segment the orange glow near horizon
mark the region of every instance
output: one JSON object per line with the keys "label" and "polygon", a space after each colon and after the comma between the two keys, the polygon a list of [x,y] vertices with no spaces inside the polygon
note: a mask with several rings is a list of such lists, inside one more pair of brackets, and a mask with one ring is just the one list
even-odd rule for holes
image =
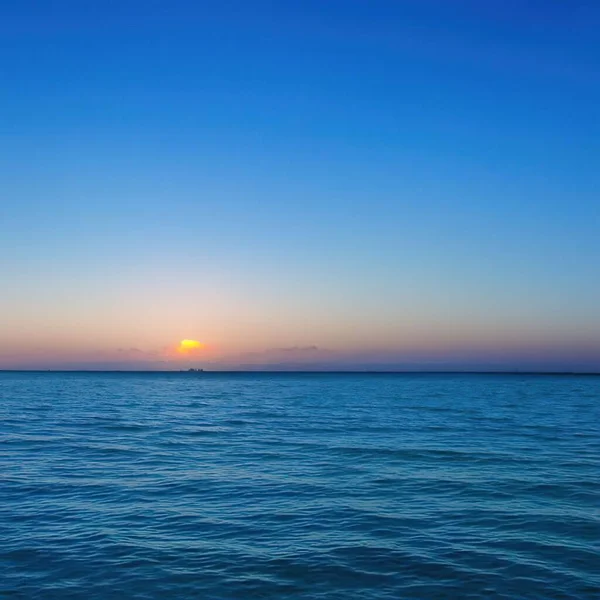
{"label": "orange glow near horizon", "polygon": [[183,339],[179,344],[177,348],[177,353],[186,355],[193,354],[204,349],[205,345],[198,341],[190,339]]}

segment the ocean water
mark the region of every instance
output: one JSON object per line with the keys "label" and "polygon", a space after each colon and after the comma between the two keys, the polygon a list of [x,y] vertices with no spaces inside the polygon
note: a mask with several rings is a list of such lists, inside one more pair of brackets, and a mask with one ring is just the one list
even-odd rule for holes
{"label": "ocean water", "polygon": [[501,375],[224,374],[0,373],[0,598],[80,599],[261,598],[349,600],[472,598],[600,599],[600,377]]}

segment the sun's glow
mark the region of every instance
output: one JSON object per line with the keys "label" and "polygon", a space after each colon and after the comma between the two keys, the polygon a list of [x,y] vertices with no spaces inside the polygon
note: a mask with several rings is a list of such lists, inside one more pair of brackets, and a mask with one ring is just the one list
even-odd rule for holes
{"label": "sun's glow", "polygon": [[198,341],[190,339],[185,339],[180,342],[178,348],[177,346],[177,351],[181,354],[191,354],[203,349],[205,345]]}

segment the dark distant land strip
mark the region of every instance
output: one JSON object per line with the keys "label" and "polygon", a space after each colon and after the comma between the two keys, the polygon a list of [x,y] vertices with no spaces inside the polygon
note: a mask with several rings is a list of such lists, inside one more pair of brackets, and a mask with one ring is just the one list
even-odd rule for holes
{"label": "dark distant land strip", "polygon": [[171,374],[176,374],[188,376],[203,376],[235,374],[304,375],[487,375],[522,376],[600,376],[600,372],[582,371],[477,371],[467,370],[463,371],[455,370],[442,371],[414,370],[285,370],[269,370],[265,369],[257,370],[242,369],[236,370],[205,370],[201,371],[175,370],[121,370],[113,369],[109,370],[79,369],[0,369],[0,373],[58,373],[113,374]]}

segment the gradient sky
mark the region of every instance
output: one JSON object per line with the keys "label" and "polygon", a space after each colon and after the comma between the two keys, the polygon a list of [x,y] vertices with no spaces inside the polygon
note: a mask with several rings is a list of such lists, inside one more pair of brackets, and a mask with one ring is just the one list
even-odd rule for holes
{"label": "gradient sky", "polygon": [[[0,7],[0,274],[0,368],[174,368],[189,365],[217,368],[519,368],[600,370],[600,42],[600,4],[595,1],[440,0],[168,1],[5,0]],[[174,349],[182,338],[199,340],[207,346],[192,356],[180,356]]]}

